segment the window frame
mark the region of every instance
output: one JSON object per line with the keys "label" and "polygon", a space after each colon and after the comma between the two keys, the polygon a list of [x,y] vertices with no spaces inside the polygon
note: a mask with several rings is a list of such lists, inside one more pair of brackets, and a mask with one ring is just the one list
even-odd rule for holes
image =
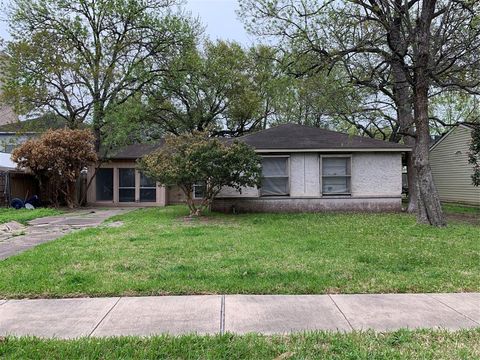
{"label": "window frame", "polygon": [[263,194],[262,190],[262,186],[259,190],[259,193],[260,197],[289,197],[291,192],[291,178],[290,159],[290,155],[288,154],[279,154],[277,155],[261,155],[262,161],[262,163],[264,158],[285,158],[286,160],[286,168],[287,172],[286,176],[264,176],[263,173],[263,165],[262,168],[262,174],[261,178],[263,183],[263,178],[287,178],[287,192],[284,194]]}
{"label": "window frame", "polygon": [[[158,184],[155,180],[154,182],[155,184],[152,186],[142,186],[142,176],[149,178],[140,172],[142,171],[137,170],[138,172],[138,202],[141,203],[156,203],[157,201],[157,191]],[[155,199],[146,201],[147,200],[142,200],[141,191],[144,190],[155,190]]]}
{"label": "window frame", "polygon": [[[137,169],[134,167],[124,167],[122,166],[117,168],[118,178],[118,186],[117,190],[118,196],[118,203],[134,203],[138,202],[137,199],[137,185],[139,185],[137,182]],[[129,186],[130,187],[122,186],[120,184],[120,179],[121,177],[120,172],[123,170],[131,170],[133,169],[134,171],[134,185],[133,187]],[[121,190],[125,190],[123,189],[130,190],[134,189],[134,201],[121,201],[121,197],[120,194]]]}
{"label": "window frame", "polygon": [[195,200],[200,200],[204,198],[204,195],[200,197],[197,197],[196,194],[196,188],[199,187],[205,187],[205,184],[201,183],[197,183],[193,185],[192,194],[192,198]]}
{"label": "window frame", "polygon": [[[339,196],[343,197],[348,196],[352,196],[352,154],[335,154],[329,155],[331,154],[325,155],[321,154],[320,157],[320,191],[321,197],[330,197]],[[345,175],[334,176],[324,175],[323,172],[323,162],[325,158],[343,158],[348,159],[347,166],[347,171],[349,168],[349,174]],[[324,178],[329,178],[333,178],[337,177],[340,178],[347,178],[347,183],[349,186],[348,192],[342,193],[324,193],[323,187],[324,183]]]}

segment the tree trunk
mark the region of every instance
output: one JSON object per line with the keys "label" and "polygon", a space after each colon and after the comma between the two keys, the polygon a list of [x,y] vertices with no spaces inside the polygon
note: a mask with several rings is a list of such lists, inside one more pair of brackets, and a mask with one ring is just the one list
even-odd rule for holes
{"label": "tree trunk", "polygon": [[[414,164],[414,157],[412,152],[406,154],[407,166],[407,171],[408,193],[408,202],[407,213],[416,213],[418,209],[418,188],[416,170]],[[414,147],[414,141],[411,141],[411,142]]]}
{"label": "tree trunk", "polygon": [[75,206],[75,193],[76,189],[75,182],[68,182],[67,185],[66,198],[65,196],[66,204],[69,209],[73,209]]}
{"label": "tree trunk", "polygon": [[[410,87],[401,64],[393,60],[392,67],[394,82],[393,90],[397,109],[397,114],[399,126],[398,133],[403,137],[405,144],[414,147],[415,143],[415,133],[413,129],[414,122],[413,111],[411,103],[411,92]],[[409,201],[407,211],[411,213],[417,212],[417,207],[418,187],[416,183],[417,179],[416,172],[414,165],[414,157],[413,153],[406,153],[407,165],[408,187]]]}
{"label": "tree trunk", "polygon": [[[403,32],[402,13],[398,10],[402,9],[402,0],[396,0],[396,12],[389,31],[388,39],[390,48],[394,51],[391,61],[391,65],[393,81],[393,89],[394,101],[397,108],[398,133],[404,140],[404,144],[414,147],[415,142],[414,119],[412,101],[412,87],[408,80],[407,71],[403,65],[408,47],[405,40],[401,35]],[[413,153],[406,153],[407,167],[408,195],[408,205],[407,212],[414,213],[418,210],[418,188],[416,172],[414,165],[414,157]]]}
{"label": "tree trunk", "polygon": [[429,100],[428,96],[429,86],[428,69],[429,65],[430,31],[432,21],[435,8],[436,0],[425,0],[422,4],[421,14],[418,20],[416,31],[416,38],[414,62],[414,118],[416,129],[416,140],[414,148],[414,163],[417,174],[418,194],[418,203],[417,220],[421,223],[427,223],[436,226],[446,226],[446,224],[438,194],[434,183],[429,161],[430,134],[429,119]]}

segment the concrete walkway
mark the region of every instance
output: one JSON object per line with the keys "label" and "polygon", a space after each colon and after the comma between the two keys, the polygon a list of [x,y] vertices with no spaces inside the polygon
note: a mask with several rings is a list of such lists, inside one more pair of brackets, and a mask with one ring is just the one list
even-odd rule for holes
{"label": "concrete walkway", "polygon": [[66,213],[61,215],[39,218],[33,220],[29,222],[29,226],[15,229],[17,232],[10,232],[3,233],[0,237],[0,260],[10,257],[40,244],[54,240],[76,230],[98,226],[105,220],[110,217],[124,213],[132,209],[110,209],[106,210],[96,209],[83,209]]}
{"label": "concrete walkway", "polygon": [[453,330],[480,327],[480,293],[460,294],[397,294],[375,295],[332,295],[266,296],[234,295],[99,298],[35,300],[0,300],[0,335],[30,335],[44,337],[73,338],[87,336],[95,337],[137,335],[146,336],[166,333],[176,335],[189,333],[210,334],[257,332],[267,334],[297,332],[312,330],[348,331],[372,329],[380,331],[388,331],[403,328],[441,328]]}

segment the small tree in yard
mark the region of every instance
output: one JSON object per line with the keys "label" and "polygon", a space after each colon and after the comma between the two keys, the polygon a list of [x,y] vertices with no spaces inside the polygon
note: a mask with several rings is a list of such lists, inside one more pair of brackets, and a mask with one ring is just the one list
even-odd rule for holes
{"label": "small tree in yard", "polygon": [[[231,187],[241,191],[242,187],[260,186],[261,172],[261,163],[259,157],[249,145],[235,141],[228,143],[217,139],[209,138],[205,133],[196,132],[177,136],[167,136],[165,145],[160,149],[144,157],[139,163],[141,169],[145,174],[163,185],[178,185],[186,195],[186,201],[190,211],[190,216],[200,216],[203,210],[209,207],[215,197],[223,187]],[[194,201],[193,191],[196,184],[203,184],[203,198],[198,202]]]}
{"label": "small tree in yard", "polygon": [[80,175],[82,169],[90,163],[97,161],[97,156],[95,150],[95,137],[90,130],[78,130],[62,129],[46,131],[40,138],[29,140],[15,149],[12,154],[12,160],[17,163],[19,168],[24,168],[29,170],[35,175],[44,190],[47,185],[52,192],[52,201],[57,207],[62,200],[70,208],[75,207],[75,184]]}
{"label": "small tree in yard", "polygon": [[473,169],[472,180],[474,186],[480,186],[480,124],[475,124],[472,133],[472,139],[470,147],[469,159],[469,163],[473,165]]}

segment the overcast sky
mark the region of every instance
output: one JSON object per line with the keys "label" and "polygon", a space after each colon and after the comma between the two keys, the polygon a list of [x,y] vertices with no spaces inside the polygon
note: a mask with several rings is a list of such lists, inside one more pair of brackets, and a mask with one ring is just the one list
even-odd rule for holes
{"label": "overcast sky", "polygon": [[[198,16],[206,28],[206,33],[212,40],[219,39],[234,40],[246,45],[253,43],[253,38],[247,34],[243,27],[243,24],[239,21],[235,11],[238,7],[238,0],[187,0],[186,9],[191,12],[193,16]],[[7,25],[3,15],[0,24],[0,36],[5,39],[8,39]],[[9,0],[0,0],[0,6],[4,9]]]}

